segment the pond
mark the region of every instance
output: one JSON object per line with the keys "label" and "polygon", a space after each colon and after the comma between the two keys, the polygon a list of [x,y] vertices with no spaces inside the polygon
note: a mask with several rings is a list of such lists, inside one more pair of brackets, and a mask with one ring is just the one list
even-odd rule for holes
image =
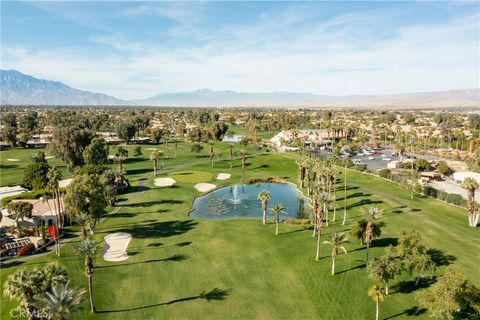
{"label": "pond", "polygon": [[225,135],[222,141],[225,142],[240,142],[245,137],[242,135]]}
{"label": "pond", "polygon": [[213,191],[203,196],[196,198],[193,203],[193,210],[189,215],[193,217],[205,219],[225,219],[246,218],[261,219],[262,215],[261,203],[257,198],[260,191],[265,190],[269,192],[271,198],[268,204],[267,218],[272,218],[270,208],[276,203],[280,203],[285,207],[285,211],[288,213],[287,218],[308,218],[307,206],[308,200],[291,184],[267,183],[260,183],[256,184],[237,184],[221,188]]}

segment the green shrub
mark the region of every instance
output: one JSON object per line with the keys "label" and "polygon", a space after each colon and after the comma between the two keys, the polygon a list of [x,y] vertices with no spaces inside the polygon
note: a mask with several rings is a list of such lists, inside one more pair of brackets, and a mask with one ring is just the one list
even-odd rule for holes
{"label": "green shrub", "polygon": [[455,205],[465,207],[467,206],[467,202],[466,201],[461,195],[457,194],[447,194],[446,199],[447,202]]}
{"label": "green shrub", "polygon": [[[52,194],[50,190],[46,189],[39,189],[41,190],[37,190],[23,193],[16,195],[6,197],[2,199],[2,205],[5,206],[12,200],[15,199],[23,199],[25,200],[38,199],[45,196],[52,196]],[[60,192],[64,192],[64,188],[61,188]]]}
{"label": "green shrub", "polygon": [[47,162],[33,162],[26,167],[24,171],[24,176],[22,185],[27,188],[36,190],[37,189],[41,189],[46,187],[48,183],[47,174],[50,168]]}
{"label": "green shrub", "polygon": [[391,174],[391,170],[389,169],[382,169],[378,171],[378,174],[380,177],[389,179]]}
{"label": "green shrub", "polygon": [[288,181],[282,178],[278,177],[267,176],[269,177],[264,177],[250,178],[247,182],[247,184],[264,183],[287,183]]}

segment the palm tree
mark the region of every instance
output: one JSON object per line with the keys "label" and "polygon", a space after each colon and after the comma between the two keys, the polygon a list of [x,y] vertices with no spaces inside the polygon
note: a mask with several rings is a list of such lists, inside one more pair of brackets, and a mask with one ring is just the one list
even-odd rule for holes
{"label": "palm tree", "polygon": [[[374,231],[375,219],[379,218],[383,215],[380,209],[376,207],[372,207],[367,209],[367,223],[365,233],[365,242],[367,246],[366,251],[366,262],[368,265],[369,252],[369,248],[374,236],[375,236]],[[377,224],[378,229],[379,228],[379,224]]]}
{"label": "palm tree", "polygon": [[158,157],[160,156],[160,152],[156,150],[152,152],[151,152],[149,157],[152,162],[153,168],[153,175],[155,176],[157,175],[158,161]]}
{"label": "palm tree", "polygon": [[211,165],[212,169],[213,168],[214,162],[214,155],[215,157],[214,148],[214,143],[215,145],[214,141],[209,141],[209,154]]}
{"label": "palm tree", "polygon": [[228,143],[228,150],[230,166],[230,172],[232,169],[234,153],[233,150],[234,146],[231,142],[229,145]]}
{"label": "palm tree", "polygon": [[[48,184],[48,188],[52,192],[53,198],[54,211],[55,217],[54,222],[55,233],[54,231],[55,239],[55,244],[56,252],[57,256],[60,256],[60,241],[59,232],[61,221],[60,217],[62,208],[61,207],[60,195],[59,186],[59,182],[61,178],[61,173],[53,166],[47,173]],[[51,212],[50,203],[48,200],[48,196],[45,196],[45,200],[48,206]]]}
{"label": "palm tree", "polygon": [[285,209],[283,205],[279,203],[277,203],[272,206],[271,211],[273,212],[274,216],[274,221],[276,225],[276,230],[275,234],[278,235],[279,227],[280,216],[283,212],[283,214],[287,214],[288,213],[283,210]]}
{"label": "palm tree", "polygon": [[380,319],[379,318],[379,306],[380,302],[384,300],[385,296],[385,292],[383,288],[377,285],[373,285],[368,291],[368,296],[372,298],[376,305],[376,320]]}
{"label": "palm tree", "polygon": [[366,261],[368,264],[369,247],[373,239],[381,235],[381,228],[384,224],[375,220],[380,217],[381,217],[382,213],[378,208],[369,208],[365,213],[365,218],[358,220],[356,225],[352,228],[351,235],[356,238],[359,239],[362,245],[364,244],[367,246],[366,255]]}
{"label": "palm tree", "polygon": [[268,202],[269,201],[271,197],[269,192],[265,190],[259,192],[257,199],[261,201],[262,211],[262,223],[265,224],[266,224],[266,214]]}
{"label": "palm tree", "polygon": [[35,303],[39,309],[48,315],[48,319],[59,320],[66,320],[74,312],[78,310],[84,298],[85,290],[77,288],[68,288],[68,282],[66,283],[55,283],[52,287],[51,291],[44,293]]}
{"label": "palm tree", "polygon": [[300,188],[304,188],[305,172],[306,171],[305,167],[306,161],[306,157],[302,154],[301,154],[296,161],[296,163],[298,167],[298,178],[300,186]]}
{"label": "palm tree", "polygon": [[89,297],[91,308],[91,310],[94,314],[95,308],[93,298],[93,284],[92,286],[94,272],[93,257],[99,249],[99,245],[97,241],[93,240],[83,240],[76,246],[75,250],[77,255],[83,255],[85,258],[85,274],[88,281]]}
{"label": "palm tree", "polygon": [[333,233],[328,236],[328,240],[326,240],[322,243],[332,246],[332,251],[331,255],[332,259],[332,265],[331,274],[334,275],[335,273],[335,260],[340,251],[343,251],[346,255],[347,253],[347,249],[342,245],[349,242],[345,233],[341,232],[337,233]]}
{"label": "palm tree", "polygon": [[478,212],[475,202],[475,190],[479,189],[480,185],[475,179],[471,177],[465,178],[461,184],[462,188],[466,189],[467,193],[467,197],[468,211],[469,213],[468,218],[470,227],[475,227],[478,223],[480,212]]}
{"label": "palm tree", "polygon": [[36,306],[35,301],[38,296],[50,290],[57,283],[67,283],[67,277],[66,270],[57,264],[53,263],[49,263],[44,267],[36,267],[32,269],[28,269],[24,268],[20,269],[8,276],[3,287],[3,293],[7,298],[20,300],[20,305],[27,310],[27,315],[29,319],[34,319],[39,313],[38,307]]}
{"label": "palm tree", "polygon": [[316,223],[314,227],[314,236],[315,234],[315,228],[317,232],[317,237],[316,256],[315,260],[319,260],[320,256],[320,243],[321,235],[323,228],[323,223],[325,215],[324,216],[325,208],[325,203],[329,201],[329,197],[328,193],[324,192],[321,192],[316,198],[318,202],[318,204],[314,213],[315,215],[315,221]]}
{"label": "palm tree", "polygon": [[349,160],[346,156],[343,160],[344,170],[344,213],[342,225],[345,225],[347,217],[347,167],[349,163]]}
{"label": "palm tree", "polygon": [[247,151],[244,149],[243,148],[240,152],[241,159],[242,171],[242,182],[244,182],[245,174],[246,163],[246,159],[248,155]]}

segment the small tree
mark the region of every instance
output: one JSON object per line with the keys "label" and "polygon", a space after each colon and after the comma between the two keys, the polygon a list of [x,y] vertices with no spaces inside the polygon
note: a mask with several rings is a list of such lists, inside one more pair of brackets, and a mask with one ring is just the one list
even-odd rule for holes
{"label": "small tree", "polygon": [[115,128],[115,132],[117,135],[117,137],[124,141],[127,145],[131,139],[135,136],[136,130],[136,126],[132,123],[121,121],[116,124]]}
{"label": "small tree", "polygon": [[286,216],[287,212],[285,210],[284,212],[284,207],[282,204],[278,203],[277,203],[272,206],[271,211],[274,215],[274,221],[276,225],[276,230],[275,234],[278,235],[279,229],[280,214],[285,214]]}
{"label": "small tree", "polygon": [[143,155],[142,150],[143,149],[139,146],[136,146],[134,149],[134,156],[137,157],[138,157]]}
{"label": "small tree", "polygon": [[258,195],[257,199],[261,201],[262,213],[262,223],[265,224],[266,224],[266,214],[268,202],[269,201],[271,197],[269,192],[265,190],[262,190]]}
{"label": "small tree", "polygon": [[83,153],[84,160],[86,164],[92,164],[99,165],[108,163],[109,148],[107,144],[104,139],[100,138],[94,138],[91,142],[85,149]]}
{"label": "small tree", "polygon": [[19,219],[30,219],[32,216],[33,206],[31,203],[27,202],[20,201],[16,201],[14,202],[10,202],[7,206],[7,210],[10,215],[13,215],[15,222],[15,223],[18,228],[18,223]]}
{"label": "small tree", "polygon": [[242,181],[243,183],[245,178],[246,160],[248,156],[248,152],[244,149],[243,148],[240,152],[241,159],[242,177]]}
{"label": "small tree", "polygon": [[368,296],[372,298],[372,299],[375,303],[376,307],[376,320],[380,319],[379,318],[379,308],[380,302],[382,302],[384,300],[385,296],[385,292],[383,288],[377,285],[373,285],[368,291]]}
{"label": "small tree", "polygon": [[468,285],[464,275],[447,267],[445,274],[438,279],[436,283],[424,290],[417,293],[416,298],[420,304],[427,308],[433,317],[445,319],[477,319],[480,315],[479,291],[476,287]]}
{"label": "small tree", "polygon": [[196,143],[191,146],[191,152],[196,154],[198,156],[199,153],[203,150],[203,146],[200,144]]}
{"label": "small tree", "polygon": [[335,273],[335,261],[340,251],[342,251],[346,254],[348,253],[347,252],[346,248],[342,245],[349,242],[345,233],[341,232],[338,233],[333,233],[328,236],[328,240],[326,240],[322,243],[325,244],[330,245],[332,248],[331,256],[332,258],[332,265],[331,274],[334,275]]}
{"label": "small tree", "polygon": [[382,281],[385,285],[385,292],[387,296],[388,294],[389,282],[394,279],[398,275],[400,274],[400,270],[394,258],[391,255],[387,254],[379,258],[369,262],[367,267],[368,277],[375,281]]}

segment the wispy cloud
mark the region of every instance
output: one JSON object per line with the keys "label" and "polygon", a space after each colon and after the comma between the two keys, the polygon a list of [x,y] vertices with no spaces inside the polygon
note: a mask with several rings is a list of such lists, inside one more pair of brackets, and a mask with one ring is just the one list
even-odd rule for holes
{"label": "wispy cloud", "polygon": [[399,23],[400,13],[394,10],[378,8],[356,11],[339,11],[321,18],[306,4],[281,8],[272,7],[248,18],[248,23],[224,21],[212,26],[207,6],[216,4],[201,4],[180,3],[135,3],[116,11],[119,16],[166,19],[170,22],[158,30],[144,30],[152,37],[142,37],[123,28],[114,29],[86,15],[72,18],[76,23],[99,23],[97,33],[87,36],[92,45],[101,45],[102,50],[82,47],[65,47],[34,49],[26,44],[2,45],[2,64],[41,77],[63,81],[73,86],[94,91],[99,91],[122,98],[142,98],[164,92],[191,90],[206,87],[213,89],[229,89],[243,91],[296,91],[326,94],[358,94],[437,90],[479,86],[479,48],[478,12],[452,15],[445,19]]}

